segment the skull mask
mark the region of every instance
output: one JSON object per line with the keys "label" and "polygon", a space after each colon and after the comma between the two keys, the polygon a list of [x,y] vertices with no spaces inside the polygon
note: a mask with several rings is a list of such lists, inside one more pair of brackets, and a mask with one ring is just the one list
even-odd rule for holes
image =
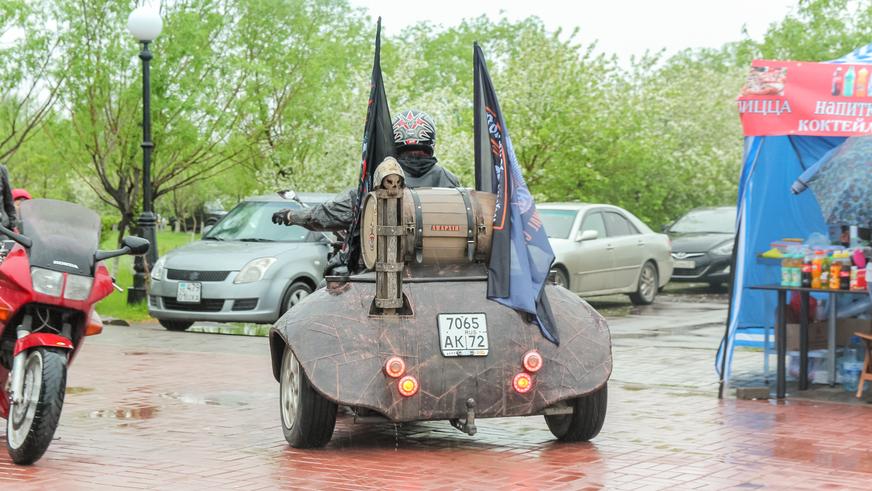
{"label": "skull mask", "polygon": [[373,184],[376,189],[383,189],[387,191],[392,195],[398,196],[402,193],[402,189],[404,185],[404,172],[397,160],[392,157],[388,157],[376,168],[373,179]]}

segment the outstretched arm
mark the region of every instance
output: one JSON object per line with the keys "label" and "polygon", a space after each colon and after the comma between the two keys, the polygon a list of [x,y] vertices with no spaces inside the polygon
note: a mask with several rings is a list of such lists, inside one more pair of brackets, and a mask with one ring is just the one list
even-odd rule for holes
{"label": "outstretched arm", "polygon": [[337,195],[333,200],[306,208],[296,209],[283,209],[275,213],[272,218],[273,223],[285,225],[299,225],[313,231],[337,231],[349,229],[353,218],[353,206],[356,201],[357,191],[352,188]]}

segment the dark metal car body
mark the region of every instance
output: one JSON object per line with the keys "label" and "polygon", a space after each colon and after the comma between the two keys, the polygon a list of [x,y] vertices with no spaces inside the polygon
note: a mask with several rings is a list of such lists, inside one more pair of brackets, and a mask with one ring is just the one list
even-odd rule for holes
{"label": "dark metal car body", "polygon": [[674,264],[672,280],[679,282],[705,282],[715,285],[729,282],[732,250],[733,245],[736,208],[732,206],[721,207],[701,208],[692,210],[665,229],[672,241],[672,256]]}
{"label": "dark metal car body", "polygon": [[[290,347],[312,385],[322,396],[340,405],[371,410],[393,422],[463,418],[468,415],[468,399],[475,399],[476,417],[518,416],[538,414],[567,400],[591,393],[605,386],[612,369],[611,341],[608,327],[603,317],[576,295],[561,287],[546,285],[547,296],[555,318],[561,341],[558,347],[540,335],[539,327],[514,310],[486,298],[487,286],[486,271],[482,265],[471,265],[464,271],[443,269],[434,276],[403,279],[403,292],[409,301],[411,311],[399,316],[370,316],[375,287],[374,274],[362,275],[344,279],[328,278],[328,285],[309,296],[282,317],[270,331],[270,343],[274,375],[278,381],[283,352]],[[446,312],[473,312],[486,314],[490,347],[487,356],[446,357],[442,355],[437,330],[437,315]],[[414,397],[404,397],[398,393],[395,381],[387,377],[383,369],[386,360],[394,355],[404,358],[408,372],[420,381],[420,389]],[[532,391],[521,394],[512,389],[513,376],[523,371],[522,356],[530,350],[538,350],[544,360],[542,368],[534,374]]]}

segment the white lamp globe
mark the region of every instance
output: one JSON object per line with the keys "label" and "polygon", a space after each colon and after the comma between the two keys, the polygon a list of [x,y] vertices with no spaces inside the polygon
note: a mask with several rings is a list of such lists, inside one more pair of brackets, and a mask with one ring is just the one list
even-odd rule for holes
{"label": "white lamp globe", "polygon": [[156,8],[143,5],[132,11],[128,19],[128,30],[135,38],[142,42],[149,42],[154,40],[160,33],[162,29],[162,20]]}

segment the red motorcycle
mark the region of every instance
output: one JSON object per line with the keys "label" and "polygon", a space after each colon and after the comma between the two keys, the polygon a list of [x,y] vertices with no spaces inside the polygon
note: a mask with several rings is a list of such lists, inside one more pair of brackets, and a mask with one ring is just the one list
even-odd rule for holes
{"label": "red motorcycle", "polygon": [[7,419],[6,443],[9,454],[16,464],[27,465],[36,462],[49,446],[58,423],[64,399],[67,367],[77,354],[85,337],[102,332],[102,323],[93,306],[110,294],[115,286],[103,260],[126,254],[144,254],[149,248],[148,240],[137,237],[124,237],[121,249],[109,251],[98,250],[101,221],[96,213],[79,205],[58,200],[36,199],[21,203],[21,234],[0,226],[0,233],[9,238],[0,252],[0,416]]}

